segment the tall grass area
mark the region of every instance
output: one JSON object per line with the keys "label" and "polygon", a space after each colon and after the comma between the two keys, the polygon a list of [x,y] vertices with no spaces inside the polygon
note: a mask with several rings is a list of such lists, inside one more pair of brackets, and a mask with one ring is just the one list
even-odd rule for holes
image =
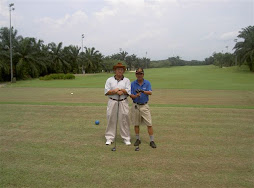
{"label": "tall grass area", "polygon": [[[149,69],[145,70],[145,78],[151,81],[153,89],[201,89],[224,90],[254,90],[254,74],[248,71],[247,67],[237,67],[219,68],[215,66],[211,65],[209,66],[191,66],[175,67],[165,68]],[[14,84],[8,84],[7,87],[43,87],[66,88],[103,88],[107,78],[113,75],[113,73],[102,73],[98,74],[77,75],[75,80],[53,80],[48,82],[37,79],[32,80],[20,81]],[[135,73],[131,72],[125,72],[125,76],[129,78],[132,82],[136,78]]]}

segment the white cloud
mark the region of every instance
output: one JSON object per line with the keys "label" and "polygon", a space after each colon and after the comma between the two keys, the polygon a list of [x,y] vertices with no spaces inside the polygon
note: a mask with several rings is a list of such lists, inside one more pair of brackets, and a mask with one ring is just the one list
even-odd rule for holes
{"label": "white cloud", "polygon": [[48,26],[58,28],[62,27],[66,27],[66,25],[71,26],[80,24],[85,23],[83,22],[87,20],[87,16],[86,13],[81,11],[77,11],[71,15],[67,14],[62,18],[58,19],[54,19],[49,17],[45,17],[41,19],[37,20],[37,21],[42,23],[43,24],[50,25]]}
{"label": "white cloud", "polygon": [[41,19],[33,21],[37,25],[39,29],[38,33],[39,37],[43,39],[49,39],[45,42],[52,42],[56,41],[57,42],[62,42],[60,41],[66,42],[69,46],[69,44],[73,44],[71,38],[78,33],[81,35],[82,31],[81,32],[80,27],[83,25],[87,25],[87,18],[88,18],[85,12],[79,10],[70,15],[71,14],[66,14],[63,18],[55,19],[49,17],[45,17]]}
{"label": "white cloud", "polygon": [[[20,20],[16,21],[18,30],[20,35],[35,37],[43,40],[47,43],[52,42],[63,42],[65,46],[71,44],[81,46],[81,35],[85,33],[84,46],[94,47],[100,51],[104,55],[110,55],[119,51],[119,48],[142,57],[147,53],[149,58],[156,59],[162,59],[174,55],[178,55],[187,59],[201,59],[210,55],[215,51],[219,51],[226,46],[231,46],[227,43],[237,36],[237,31],[246,26],[250,23],[250,15],[253,15],[253,9],[250,11],[250,0],[74,0],[70,2],[69,0],[38,0],[44,7],[40,7],[37,3],[33,3],[33,8],[29,7],[31,0],[21,0],[16,2],[17,6],[17,10],[14,20],[22,17],[22,23]],[[7,0],[0,0],[0,24],[4,22],[8,25],[9,17]],[[23,2],[27,2],[24,6]]]}
{"label": "white cloud", "polygon": [[239,33],[239,31],[233,31],[229,32],[226,32],[219,35],[215,33],[217,32],[210,32],[206,35],[202,37],[201,36],[201,40],[221,40],[223,41],[232,40],[236,38],[237,38],[237,37]]}
{"label": "white cloud", "polygon": [[101,21],[105,20],[103,19],[106,18],[108,16],[115,16],[117,14],[117,10],[113,10],[107,7],[105,7],[101,10],[103,11],[97,12],[95,13],[96,17]]}
{"label": "white cloud", "polygon": [[[215,29],[218,22],[215,15],[211,13],[213,17],[208,20],[205,17],[209,16],[200,4],[205,4],[203,1],[193,0],[188,1],[189,5],[194,5],[195,9],[178,6],[187,2],[184,0],[105,0],[106,4],[99,10],[88,16],[85,12],[78,11],[71,14],[66,14],[64,17],[57,19],[46,17],[40,20],[42,24],[40,32],[47,38],[53,41],[63,41],[65,45],[71,44],[80,45],[81,41],[80,37],[83,32],[85,34],[84,45],[89,47],[93,46],[105,55],[109,55],[116,52],[121,48],[130,53],[134,53],[139,56],[143,56],[147,50],[148,54],[155,59],[167,58],[168,56],[177,55],[187,58],[200,59],[201,55],[194,55],[197,54],[207,53],[203,46],[209,45],[214,46],[215,41],[222,40],[229,40],[235,37],[235,32],[226,32],[220,35],[221,31]],[[213,24],[208,27],[205,25],[207,21]],[[218,0],[204,0],[211,3]],[[204,14],[204,18],[198,14],[200,11]],[[197,1],[200,6],[196,6]],[[211,54],[214,50],[207,55]]]}
{"label": "white cloud", "polygon": [[216,33],[215,32],[211,32],[206,35],[202,37],[201,36],[201,40],[211,40],[216,38]]}
{"label": "white cloud", "polygon": [[1,0],[0,3],[0,25],[7,25],[9,16],[9,7],[7,1],[8,0]]}
{"label": "white cloud", "polygon": [[227,2],[235,2],[239,1],[237,2],[243,1],[245,0],[178,0],[179,2],[184,3],[216,3],[220,2],[218,3]]}
{"label": "white cloud", "polygon": [[239,34],[239,31],[233,31],[231,32],[227,32],[222,34],[220,37],[221,40],[231,40],[236,39]]}

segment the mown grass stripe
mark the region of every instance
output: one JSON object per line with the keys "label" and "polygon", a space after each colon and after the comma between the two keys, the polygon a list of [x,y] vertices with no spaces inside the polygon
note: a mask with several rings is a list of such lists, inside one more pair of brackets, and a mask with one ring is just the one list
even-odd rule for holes
{"label": "mown grass stripe", "polygon": [[184,107],[189,108],[187,107],[196,108],[225,108],[240,109],[254,109],[254,106],[244,106],[228,105],[192,105],[176,104],[151,104],[148,106],[155,107]]}
{"label": "mown grass stripe", "polygon": [[[195,105],[169,104],[149,104],[150,107],[173,107],[192,108],[223,108],[242,109],[254,109],[254,106],[246,106],[228,105]],[[42,105],[61,106],[105,106],[106,108],[107,104],[105,103],[71,103],[53,102],[0,102],[0,104],[9,104],[28,105]]]}
{"label": "mown grass stripe", "polygon": [[70,103],[54,102],[0,102],[0,104],[11,104],[26,105],[44,105],[59,106],[107,106],[107,104],[97,103]]}

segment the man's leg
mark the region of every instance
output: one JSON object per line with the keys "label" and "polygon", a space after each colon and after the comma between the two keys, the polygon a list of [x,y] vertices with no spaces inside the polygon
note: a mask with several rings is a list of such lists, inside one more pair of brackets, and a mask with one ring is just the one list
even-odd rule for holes
{"label": "man's leg", "polygon": [[155,143],[154,142],[153,130],[152,126],[147,126],[150,139],[150,145],[152,148],[156,148],[157,147]]}
{"label": "man's leg", "polygon": [[150,139],[150,143],[152,141],[154,141],[153,133],[153,129],[152,126],[147,126],[148,131]]}
{"label": "man's leg", "polygon": [[120,130],[120,134],[124,141],[126,145],[130,145],[131,144],[130,141],[130,126],[129,111],[129,107],[128,102],[126,99],[125,101],[121,101],[119,104],[119,120]]}
{"label": "man's leg", "polygon": [[134,144],[134,146],[138,146],[141,143],[139,135],[139,129],[140,119],[140,115],[139,106],[133,103],[132,106],[131,111],[131,115],[132,123],[134,126],[134,131],[136,135],[136,140]]}
{"label": "man's leg", "polygon": [[107,112],[107,127],[105,132],[105,136],[107,143],[106,141],[106,145],[110,145],[111,143],[112,142],[113,142],[115,138],[116,126],[117,120],[116,122],[117,116],[117,101],[110,100],[108,101]]}
{"label": "man's leg", "polygon": [[140,130],[138,125],[137,124],[134,128],[136,136],[136,139],[139,140],[140,140],[139,131]]}
{"label": "man's leg", "polygon": [[147,126],[149,135],[150,136],[154,135],[153,134],[153,130],[152,126]]}
{"label": "man's leg", "polygon": [[[139,135],[139,126],[137,124],[134,128],[136,136],[137,135]],[[139,138],[140,137],[136,138],[139,139]]]}
{"label": "man's leg", "polygon": [[138,145],[142,143],[141,142],[139,134],[140,129],[138,125],[137,125],[133,127],[135,128],[134,129],[136,136],[136,143],[135,141],[134,146],[140,146]]}

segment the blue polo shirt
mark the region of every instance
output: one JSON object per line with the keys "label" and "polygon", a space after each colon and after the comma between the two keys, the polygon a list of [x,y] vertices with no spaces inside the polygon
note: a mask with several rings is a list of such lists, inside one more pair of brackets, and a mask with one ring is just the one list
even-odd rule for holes
{"label": "blue polo shirt", "polygon": [[[137,80],[133,81],[131,84],[131,94],[132,94],[136,95],[137,93],[136,94],[136,89],[141,89],[145,91],[152,91],[151,85],[149,81],[144,79],[143,84],[140,86]],[[141,96],[134,99],[132,99],[134,103],[147,103],[149,99],[149,96],[143,93],[141,93]]]}

